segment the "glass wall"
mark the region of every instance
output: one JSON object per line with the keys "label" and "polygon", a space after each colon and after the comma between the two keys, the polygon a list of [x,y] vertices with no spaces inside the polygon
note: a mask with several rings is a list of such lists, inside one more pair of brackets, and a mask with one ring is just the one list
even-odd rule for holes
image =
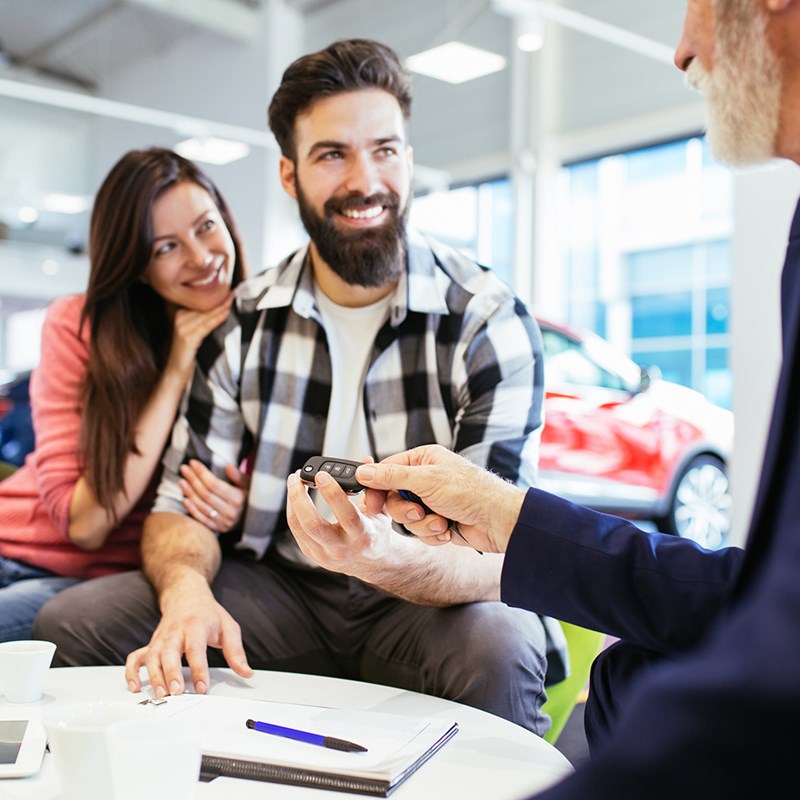
{"label": "glass wall", "polygon": [[503,177],[454,188],[446,191],[437,191],[417,196],[412,203],[410,221],[412,225],[459,249],[483,265],[490,267],[505,283],[512,284],[514,235],[513,224],[513,195],[510,179]]}
{"label": "glass wall", "polygon": [[695,388],[720,405],[730,408],[732,390],[729,364],[732,201],[731,173],[711,160],[704,138],[692,138],[564,166],[560,177],[562,246],[565,316],[569,323],[595,331],[643,365],[658,366],[666,379]]}
{"label": "glass wall", "polygon": [[[732,390],[729,360],[732,202],[732,181],[729,171],[712,161],[704,138],[696,137],[565,165],[559,174],[558,206],[562,275],[560,320],[596,332],[640,364],[659,368],[664,378],[696,389],[718,404],[731,408]],[[513,197],[510,179],[499,178],[416,197],[412,206],[411,224],[459,248],[497,273],[506,282],[513,285]]]}

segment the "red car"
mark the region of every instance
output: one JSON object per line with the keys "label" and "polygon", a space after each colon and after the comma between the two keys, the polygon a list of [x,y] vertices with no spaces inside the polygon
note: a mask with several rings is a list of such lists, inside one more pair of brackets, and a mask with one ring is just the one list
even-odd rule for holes
{"label": "red car", "polygon": [[712,549],[725,545],[729,533],[731,496],[726,472],[733,441],[733,413],[713,404],[696,391],[661,379],[656,370],[643,369],[596,335],[538,319],[544,338],[546,397],[539,465],[539,487],[584,505],[635,520],[651,520],[660,530],[686,537]]}

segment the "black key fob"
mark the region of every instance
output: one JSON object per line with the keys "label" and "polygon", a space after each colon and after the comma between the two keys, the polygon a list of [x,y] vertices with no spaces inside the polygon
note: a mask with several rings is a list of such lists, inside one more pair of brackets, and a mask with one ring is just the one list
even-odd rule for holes
{"label": "black key fob", "polygon": [[322,456],[313,456],[306,461],[300,471],[301,480],[308,485],[314,487],[317,473],[323,471],[331,475],[344,491],[355,494],[363,490],[363,486],[356,481],[355,474],[356,468],[361,465],[361,462]]}

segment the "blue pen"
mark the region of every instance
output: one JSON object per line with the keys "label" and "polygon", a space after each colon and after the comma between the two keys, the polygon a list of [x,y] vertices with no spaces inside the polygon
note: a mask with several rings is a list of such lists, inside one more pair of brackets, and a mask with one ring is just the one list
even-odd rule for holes
{"label": "blue pen", "polygon": [[245,727],[261,732],[333,749],[350,752],[366,752],[367,748],[355,743],[346,740],[330,737],[254,720],[248,719]]}

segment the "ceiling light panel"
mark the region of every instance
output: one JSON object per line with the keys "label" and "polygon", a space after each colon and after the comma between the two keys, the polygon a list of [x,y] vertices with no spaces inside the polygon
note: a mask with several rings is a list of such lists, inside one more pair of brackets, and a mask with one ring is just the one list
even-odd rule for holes
{"label": "ceiling light panel", "polygon": [[406,61],[406,65],[411,71],[454,84],[458,84],[500,71],[506,67],[506,61],[503,56],[455,41],[447,43],[411,56]]}
{"label": "ceiling light panel", "polygon": [[174,149],[181,155],[190,160],[216,165],[225,165],[245,157],[250,153],[250,148],[246,143],[214,137],[205,137],[203,138],[191,138],[178,143]]}

